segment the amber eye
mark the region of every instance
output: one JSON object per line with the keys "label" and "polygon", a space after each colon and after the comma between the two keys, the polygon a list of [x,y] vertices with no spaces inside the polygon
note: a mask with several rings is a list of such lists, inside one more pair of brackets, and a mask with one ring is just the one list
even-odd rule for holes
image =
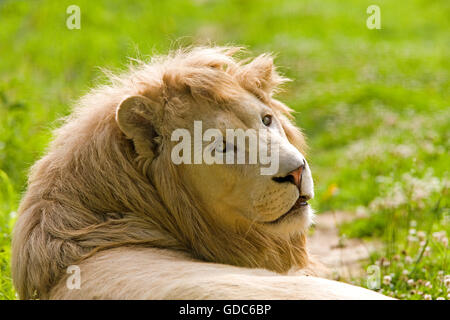
{"label": "amber eye", "polygon": [[216,151],[220,152],[221,153],[226,153],[227,151],[227,144],[225,140],[224,140],[220,142],[219,142],[216,147]]}
{"label": "amber eye", "polygon": [[272,116],[270,115],[265,115],[262,119],[263,124],[266,126],[270,126],[270,125],[272,122]]}

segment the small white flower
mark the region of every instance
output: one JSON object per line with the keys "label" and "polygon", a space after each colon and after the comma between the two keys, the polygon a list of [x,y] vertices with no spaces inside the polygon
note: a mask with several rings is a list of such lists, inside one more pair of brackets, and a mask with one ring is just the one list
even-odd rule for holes
{"label": "small white flower", "polygon": [[356,213],[357,217],[366,217],[367,215],[367,208],[363,206],[358,206],[356,210]]}
{"label": "small white flower", "polygon": [[415,282],[413,279],[409,279],[407,282],[407,283],[409,286],[413,286]]}
{"label": "small white flower", "polygon": [[423,241],[426,237],[426,233],[423,231],[418,231],[417,234],[418,238]]}
{"label": "small white flower", "polygon": [[413,146],[403,145],[399,145],[393,148],[395,149],[392,150],[394,154],[399,156],[405,158],[411,157],[415,152],[415,148]]}
{"label": "small white flower", "polygon": [[425,294],[424,297],[425,300],[432,300],[432,296],[429,294]]}
{"label": "small white flower", "polygon": [[437,297],[436,300],[445,300],[445,298],[443,297]]}
{"label": "small white flower", "polygon": [[448,275],[447,274],[444,278],[444,285],[448,288],[450,288],[450,276]]}
{"label": "small white flower", "polygon": [[446,232],[444,231],[437,231],[432,234],[432,237],[437,241],[441,241],[442,239],[442,238],[446,237]]}
{"label": "small white flower", "polygon": [[402,271],[403,276],[404,275],[408,275],[409,274],[409,270],[405,269]]}
{"label": "small white flower", "polygon": [[383,284],[388,285],[390,284],[392,279],[391,276],[387,275],[383,277]]}

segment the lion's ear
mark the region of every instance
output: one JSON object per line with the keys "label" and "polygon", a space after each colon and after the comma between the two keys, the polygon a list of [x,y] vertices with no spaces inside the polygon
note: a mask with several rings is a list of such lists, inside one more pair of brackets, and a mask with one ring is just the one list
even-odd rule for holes
{"label": "lion's ear", "polygon": [[265,96],[271,97],[276,92],[278,87],[284,83],[291,80],[282,76],[276,71],[276,67],[274,66],[273,57],[268,54],[262,54],[247,64],[242,66],[239,72],[240,82],[243,87],[257,96],[257,97],[262,98]]}
{"label": "lion's ear", "polygon": [[144,156],[153,158],[156,154],[158,147],[158,134],[154,126],[155,118],[155,107],[153,102],[149,99],[143,96],[131,96],[124,99],[118,106],[116,110],[116,121],[121,131],[130,139],[132,139],[138,154]]}

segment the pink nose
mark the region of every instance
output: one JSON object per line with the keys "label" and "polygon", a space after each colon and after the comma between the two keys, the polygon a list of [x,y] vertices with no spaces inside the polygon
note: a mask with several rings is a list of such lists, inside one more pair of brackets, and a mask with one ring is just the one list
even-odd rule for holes
{"label": "pink nose", "polygon": [[305,167],[304,163],[303,165],[296,169],[290,172],[289,172],[288,176],[292,176],[293,180],[295,185],[299,188],[301,187],[301,181],[302,173]]}

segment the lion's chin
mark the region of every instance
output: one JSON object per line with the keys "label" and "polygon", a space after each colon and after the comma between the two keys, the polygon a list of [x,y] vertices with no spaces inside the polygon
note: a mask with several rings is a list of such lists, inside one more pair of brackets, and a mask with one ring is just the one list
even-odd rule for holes
{"label": "lion's chin", "polygon": [[280,216],[274,220],[266,222],[268,224],[277,224],[282,223],[290,219],[295,218],[295,216],[303,215],[309,213],[307,212],[312,210],[310,206],[306,201],[302,201],[300,197],[299,197],[292,207],[285,213]]}
{"label": "lion's chin", "polygon": [[276,219],[272,221],[268,222],[264,222],[264,224],[275,231],[286,234],[300,233],[305,231],[313,224],[314,212],[310,205],[307,203],[303,203],[298,200],[291,209]]}

